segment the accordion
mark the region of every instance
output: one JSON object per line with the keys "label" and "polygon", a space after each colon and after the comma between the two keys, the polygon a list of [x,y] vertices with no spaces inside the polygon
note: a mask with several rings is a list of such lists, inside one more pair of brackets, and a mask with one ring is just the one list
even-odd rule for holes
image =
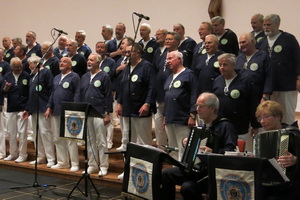
{"label": "accordion", "polygon": [[[288,150],[289,142],[289,131],[285,129],[279,129],[281,130],[264,131],[255,136],[254,141],[254,153],[255,157],[271,159],[272,158],[277,158],[286,154],[285,151]],[[282,169],[285,173],[286,169],[282,167]]]}
{"label": "accordion", "polygon": [[271,159],[272,158],[276,158],[276,159],[280,156],[285,155],[285,150],[289,149],[288,148],[289,142],[289,131],[285,129],[279,129],[281,130],[264,131],[255,136],[254,141],[254,153],[255,157]]}

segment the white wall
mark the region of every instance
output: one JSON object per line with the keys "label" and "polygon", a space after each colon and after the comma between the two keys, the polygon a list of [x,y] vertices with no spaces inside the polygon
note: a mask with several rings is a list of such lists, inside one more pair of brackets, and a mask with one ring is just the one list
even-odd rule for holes
{"label": "white wall", "polygon": [[[4,1],[2,0],[0,4],[1,9],[0,16],[0,38],[5,36],[14,37],[18,36],[25,40],[25,35],[27,31],[32,30],[37,33],[39,43],[46,41],[53,41],[49,31],[53,28],[57,28],[69,33],[68,37],[74,38],[76,30],[82,29],[87,32],[87,37],[86,42],[94,51],[94,44],[98,41],[103,39],[101,35],[101,26],[107,24],[114,26],[119,22],[125,23],[127,27],[126,36],[133,36],[132,12],[142,13],[152,18],[148,21],[141,21],[149,23],[152,27],[152,36],[158,28],[165,28],[171,31],[173,25],[177,23],[182,23],[186,28],[186,35],[192,36],[199,43],[199,37],[197,31],[199,24],[203,21],[209,21],[209,17],[207,10],[210,0],[187,0],[183,1],[175,0],[104,0],[47,0],[14,0]],[[275,13],[280,15],[282,20],[281,29],[295,35],[300,42],[300,28],[298,20],[300,17],[300,0],[223,0],[223,16],[226,21],[226,26],[236,32],[238,35],[251,30],[250,23],[250,19],[253,14],[258,13],[266,14]],[[296,111],[300,111],[299,105]]]}

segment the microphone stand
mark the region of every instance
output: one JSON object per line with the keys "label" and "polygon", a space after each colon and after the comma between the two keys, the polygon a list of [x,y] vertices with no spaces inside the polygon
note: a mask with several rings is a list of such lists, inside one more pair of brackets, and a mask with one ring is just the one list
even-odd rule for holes
{"label": "microphone stand", "polygon": [[[34,181],[32,185],[26,186],[20,186],[10,187],[10,189],[15,189],[32,188],[36,188],[39,198],[43,197],[42,196],[39,190],[48,187],[56,187],[56,185],[51,185],[43,184],[45,185],[40,185],[38,181],[37,167],[38,161],[38,146],[39,128],[39,110],[40,106],[39,104],[39,100],[38,98],[37,105],[37,112],[36,127],[35,146],[36,149],[35,154],[35,164],[34,177]],[[39,85],[40,81],[39,77],[40,73],[40,67],[44,60],[47,54],[53,46],[62,33],[60,31],[58,35],[54,40],[53,43],[49,46],[46,52],[42,57],[40,61],[37,65],[32,71],[30,75],[32,75],[37,68],[37,85]],[[38,89],[37,93],[39,99],[39,93],[40,91]]]}
{"label": "microphone stand", "polygon": [[[131,50],[128,63],[127,64],[129,76],[128,77],[129,81],[128,79],[128,89],[129,93],[128,97],[129,101],[129,111],[131,110],[130,101],[131,103],[130,93],[131,85],[130,83],[131,79],[130,66],[131,62],[130,58],[132,51],[133,53],[133,48],[132,46]],[[142,18],[142,16],[139,16],[138,23],[136,28],[134,27],[134,33],[135,35],[134,34],[133,44],[134,44],[136,40],[137,34]],[[129,136],[129,142],[131,142],[131,126],[132,128],[131,121],[131,117],[129,114],[129,125],[128,129],[130,130],[128,130]],[[133,23],[133,27],[134,25],[134,21],[133,16],[134,12],[132,15]]]}

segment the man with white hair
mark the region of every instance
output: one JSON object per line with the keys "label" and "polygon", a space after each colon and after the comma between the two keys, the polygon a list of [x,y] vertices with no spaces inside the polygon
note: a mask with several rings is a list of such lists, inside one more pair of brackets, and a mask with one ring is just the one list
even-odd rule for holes
{"label": "man with white hair", "polygon": [[264,36],[265,36],[263,28],[263,20],[264,16],[261,14],[256,14],[252,16],[251,21],[251,25],[253,29],[253,31],[251,33],[254,35],[256,42],[257,45]]}
{"label": "man with white hair", "polygon": [[[53,140],[56,148],[57,164],[51,167],[53,169],[59,169],[70,168],[71,173],[79,170],[79,159],[78,152],[77,141],[72,139],[60,138],[60,130],[61,106],[62,102],[67,100],[69,102],[80,102],[80,78],[77,74],[72,71],[72,60],[66,57],[62,57],[60,61],[60,69],[61,73],[54,78],[53,83],[53,89],[47,105],[47,109],[45,113],[46,118],[53,115],[53,119],[52,123],[53,127]],[[71,168],[69,167],[71,162]]]}
{"label": "man with white hair", "polygon": [[[53,76],[49,69],[45,68],[41,65],[39,69],[35,67],[39,64],[41,58],[37,56],[31,56],[28,60],[30,70],[32,71],[32,75],[29,84],[29,97],[25,108],[22,117],[26,121],[31,114],[32,118],[32,129],[34,134],[34,138],[38,137],[38,145],[34,139],[35,145],[39,148],[35,150],[39,152],[38,153],[37,159],[29,163],[32,165],[36,164],[42,164],[47,162],[47,167],[49,168],[55,165],[55,158],[53,138],[53,134],[51,128],[51,123],[50,118],[45,116],[44,113],[46,112],[47,106],[48,101],[52,92]],[[39,126],[37,131],[37,119],[39,122]]]}
{"label": "man with white hair", "polygon": [[[27,161],[27,130],[28,120],[22,120],[22,113],[25,109],[26,104],[28,99],[29,87],[29,83],[30,75],[23,70],[22,61],[17,57],[11,58],[11,67],[12,71],[4,76],[4,80],[2,84],[3,91],[7,96],[7,115],[9,123],[8,122],[7,130],[9,134],[9,144],[10,148],[9,151],[10,155],[3,160],[7,161],[14,161],[18,163]],[[19,144],[18,146],[17,139],[17,133],[19,133]]]}
{"label": "man with white hair", "polygon": [[151,63],[153,62],[153,58],[155,50],[158,48],[158,43],[157,43],[155,38],[151,37],[150,38],[151,28],[150,24],[144,23],[140,26],[140,35],[142,39],[138,42],[141,46],[143,50],[142,54],[142,58],[150,62]]}
{"label": "man with white hair", "polygon": [[112,96],[112,92],[111,81],[109,75],[105,72],[100,69],[101,56],[97,54],[91,54],[88,59],[88,72],[82,77],[81,81],[80,94],[82,102],[90,103],[93,108],[97,113],[93,116],[89,116],[87,122],[88,127],[87,134],[87,143],[88,155],[89,159],[88,164],[89,166],[87,171],[89,175],[90,174],[99,172],[98,175],[101,176],[107,176],[109,164],[108,159],[108,155],[104,153],[107,151],[106,128],[110,121],[110,117],[109,113],[113,113],[112,104],[113,100]]}
{"label": "man with white hair", "polygon": [[173,51],[167,54],[167,64],[171,72],[170,76],[166,80],[164,85],[165,95],[165,99],[164,103],[165,105],[163,114],[165,118],[163,124],[165,127],[168,139],[169,146],[180,148],[178,153],[171,152],[171,156],[177,160],[181,160],[183,152],[183,148],[181,144],[183,138],[187,137],[189,133],[191,127],[195,125],[196,119],[196,110],[195,105],[197,97],[197,89],[196,78],[192,70],[188,69],[183,66],[183,56],[181,52],[177,51]]}
{"label": "man with white hair", "polygon": [[[236,55],[225,53],[219,56],[218,55],[219,68],[221,75],[217,77],[214,81],[213,86],[213,91],[215,95],[219,98],[220,102],[219,116],[229,118],[235,126],[237,130],[239,140],[240,139],[245,140],[258,133],[258,129],[260,125],[257,121],[255,115],[255,110],[261,99],[261,95],[255,92],[255,88],[249,79],[246,73],[239,73],[235,70],[236,66]],[[251,150],[251,145],[246,147],[247,151]],[[249,132],[249,124],[251,124],[251,135]]]}
{"label": "man with white hair", "polygon": [[12,58],[14,57],[14,53],[13,51],[14,49],[11,43],[11,41],[9,37],[3,37],[2,42],[2,44],[4,48],[4,53],[5,53],[4,57],[4,61],[8,62],[9,64],[11,59]]}
{"label": "man with white hair", "polygon": [[60,59],[65,56],[67,55],[66,45],[67,45],[68,38],[65,36],[61,36],[58,40],[58,46],[55,48],[54,48],[53,52],[55,56],[59,59]]}
{"label": "man with white hair", "polygon": [[101,33],[103,37],[105,44],[106,44],[111,40],[113,39],[113,28],[109,25],[104,25],[106,26],[102,26],[102,31]]}
{"label": "man with white hair", "polygon": [[122,55],[122,49],[121,51],[120,47],[122,40],[125,36],[126,28],[125,24],[120,22],[120,23],[117,24],[115,28],[115,38],[107,43],[108,47],[108,53],[107,51],[108,56],[112,58],[117,62],[118,60]]}
{"label": "man with white hair", "polygon": [[13,48],[16,48],[16,46],[21,45],[22,45],[22,38],[18,37],[14,37],[13,39],[12,37],[12,41],[11,39],[13,46]]}
{"label": "man with white hair", "polygon": [[264,17],[263,27],[266,36],[261,40],[260,45],[260,49],[264,51],[269,55],[270,59],[270,66],[272,70],[273,78],[273,92],[270,99],[277,102],[283,106],[283,117],[282,121],[288,124],[292,124],[295,120],[295,111],[297,103],[298,92],[300,92],[300,53],[299,44],[296,38],[292,34],[279,30],[280,22],[280,16],[276,14],[271,14]]}
{"label": "man with white hair", "polygon": [[[41,50],[44,56],[43,66],[47,69],[51,70],[51,72],[53,76],[54,77],[59,74],[60,74],[59,65],[59,60],[53,53],[53,48],[51,45],[51,42],[47,41],[43,43],[42,46]],[[51,46],[51,47],[47,53],[47,51],[50,46]]]}
{"label": "man with white hair", "polygon": [[86,44],[84,42],[86,38],[86,34],[84,30],[78,30],[75,35],[75,41],[77,41],[78,45],[78,47],[77,52],[85,57],[86,61],[87,59],[92,52],[89,46]]}
{"label": "man with white hair", "polygon": [[213,28],[213,34],[214,34],[218,37],[219,41],[219,49],[224,52],[227,53],[231,53],[237,56],[239,51],[238,40],[236,34],[230,29],[225,28],[225,20],[223,17],[219,16],[216,16],[212,18],[211,21]]}
{"label": "man with white hair", "polygon": [[87,62],[84,56],[81,54],[77,52],[78,45],[77,41],[72,40],[68,40],[67,45],[67,50],[68,54],[65,56],[71,58],[72,62],[72,70],[76,73],[81,77],[82,75],[86,73],[87,67]]}
{"label": "man with white hair", "polygon": [[29,31],[26,35],[26,43],[27,45],[26,58],[28,58],[32,56],[37,56],[42,57],[41,46],[40,44],[36,42],[36,37],[37,37],[35,32],[31,31]]}

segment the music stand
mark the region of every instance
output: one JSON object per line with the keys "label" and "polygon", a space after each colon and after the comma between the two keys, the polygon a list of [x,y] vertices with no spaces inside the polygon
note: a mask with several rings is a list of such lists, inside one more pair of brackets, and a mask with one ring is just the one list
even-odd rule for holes
{"label": "music stand", "polygon": [[[89,115],[90,117],[91,113],[91,107],[89,103],[75,102],[62,102],[62,109],[61,120],[60,133],[61,137],[64,137],[72,139],[83,140],[85,141],[84,158],[85,156],[85,170],[81,177],[77,183],[68,195],[68,200],[76,188],[86,197],[88,197],[88,192],[92,192],[89,189],[89,182],[95,190],[98,196],[101,196],[94,184],[90,176],[87,172],[88,164],[87,141],[87,120]],[[85,184],[84,191],[78,186],[83,179]],[[67,120],[65,119],[67,115]]]}

